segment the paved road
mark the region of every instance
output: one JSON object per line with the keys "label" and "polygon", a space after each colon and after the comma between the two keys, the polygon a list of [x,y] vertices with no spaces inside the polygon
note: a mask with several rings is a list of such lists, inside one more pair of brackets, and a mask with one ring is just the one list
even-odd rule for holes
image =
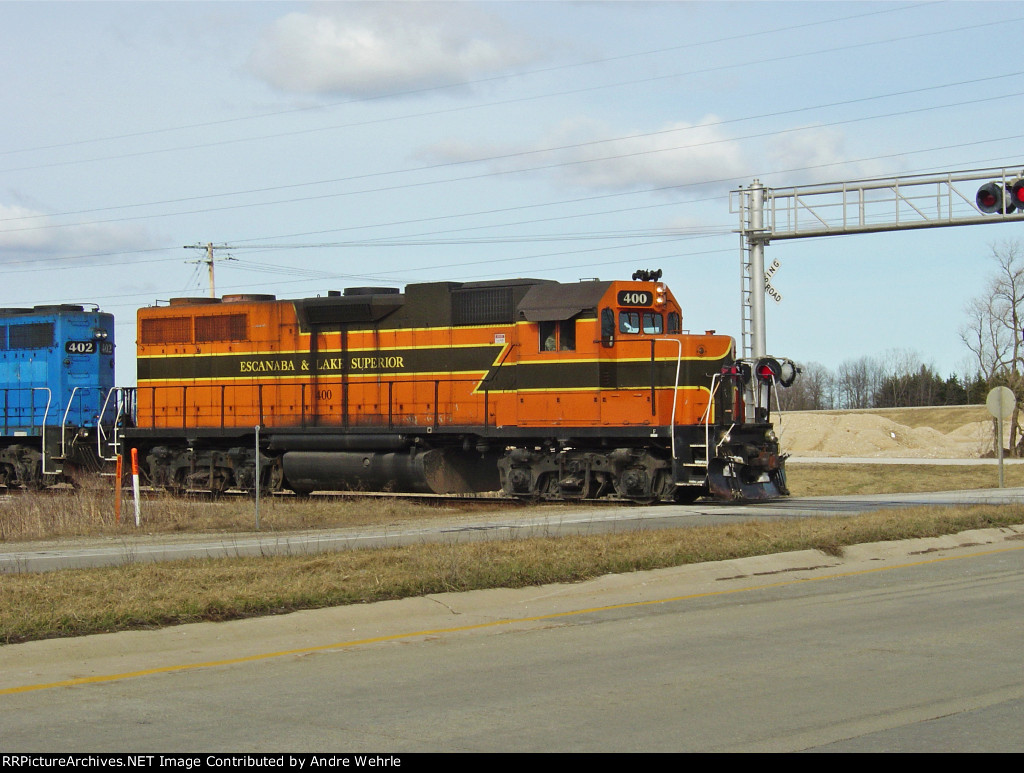
{"label": "paved road", "polygon": [[810,551],[608,577],[575,585],[453,594],[257,619],[0,647],[0,724],[5,752],[114,751],[167,752],[210,751],[739,751],[1021,751],[1024,747],[1024,643],[1019,622],[1024,618],[1024,527],[850,548],[841,559]]}
{"label": "paved road", "polygon": [[426,541],[452,541],[523,536],[606,533],[612,531],[711,525],[745,520],[821,516],[842,516],[884,508],[937,504],[1024,503],[1024,487],[915,494],[897,494],[786,498],[763,503],[740,505],[712,502],[683,506],[559,506],[528,508],[510,506],[506,513],[464,517],[448,521],[432,521],[409,527],[341,529],[300,533],[257,533],[229,535],[198,535],[121,538],[78,541],[71,547],[65,542],[39,543],[5,549],[0,555],[0,572],[48,571],[63,568],[117,565],[130,562],[171,560],[196,557],[224,557],[306,553],[355,548],[420,543]]}

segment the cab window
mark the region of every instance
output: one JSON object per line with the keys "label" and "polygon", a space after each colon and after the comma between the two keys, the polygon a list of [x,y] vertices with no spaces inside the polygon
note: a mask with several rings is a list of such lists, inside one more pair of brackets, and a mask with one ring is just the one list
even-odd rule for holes
{"label": "cab window", "polygon": [[543,321],[539,323],[539,351],[543,352],[564,351],[576,351],[576,340],[575,319],[559,321]]}
{"label": "cab window", "polygon": [[639,312],[631,311],[620,311],[619,316],[619,329],[621,333],[632,334],[636,334],[640,332],[640,316]]}
{"label": "cab window", "polygon": [[559,321],[559,351],[575,351],[576,347],[576,327],[574,319]]}
{"label": "cab window", "polygon": [[681,333],[681,320],[680,315],[676,312],[669,312],[667,319],[667,333]]}
{"label": "cab window", "polygon": [[615,324],[614,313],[612,309],[607,307],[602,309],[601,314],[601,342],[603,347],[612,347],[614,344]]}
{"label": "cab window", "polygon": [[539,322],[539,351],[557,351],[556,323],[552,321]]}
{"label": "cab window", "polygon": [[643,333],[648,334],[661,334],[663,331],[663,319],[660,313],[645,312],[643,315]]}

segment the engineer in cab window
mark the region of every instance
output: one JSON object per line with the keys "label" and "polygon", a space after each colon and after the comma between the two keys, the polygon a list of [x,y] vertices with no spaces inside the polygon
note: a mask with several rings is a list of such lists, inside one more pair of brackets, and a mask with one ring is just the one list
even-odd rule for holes
{"label": "engineer in cab window", "polygon": [[551,352],[557,350],[556,328],[555,322],[539,322],[540,350],[544,352]]}
{"label": "engineer in cab window", "polygon": [[620,332],[628,334],[636,334],[640,332],[640,320],[638,312],[626,311],[620,311],[619,322],[620,320]]}

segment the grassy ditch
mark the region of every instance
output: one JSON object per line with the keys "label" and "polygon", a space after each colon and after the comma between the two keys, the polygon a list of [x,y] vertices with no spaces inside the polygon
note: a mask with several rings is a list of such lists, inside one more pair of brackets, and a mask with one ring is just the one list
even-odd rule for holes
{"label": "grassy ditch", "polygon": [[[915,493],[967,489],[997,488],[999,484],[998,466],[994,465],[967,465],[961,466],[902,464],[824,464],[802,463],[787,465],[787,480],[793,496],[815,496],[853,494]],[[1024,465],[1004,465],[1004,484],[1008,487],[1024,487]]]}
{"label": "grassy ditch", "polygon": [[[141,526],[136,528],[133,502],[124,500],[119,521],[115,515],[115,498],[110,490],[83,490],[58,493],[15,492],[0,498],[0,544],[20,542],[78,538],[131,537],[141,534],[198,534],[251,532],[255,526],[254,502],[250,496],[226,496],[215,500],[164,495],[146,497],[141,504]],[[344,498],[322,497],[299,499],[292,497],[263,497],[260,507],[260,531],[274,532],[336,528],[401,525],[431,518],[451,517],[467,512],[485,515],[509,504],[484,500],[437,500],[436,504],[385,496]]]}
{"label": "grassy ditch", "polygon": [[157,564],[132,564],[111,568],[5,575],[0,586],[0,643],[5,643],[284,613],[297,610],[369,602],[444,592],[580,581],[603,575],[804,549],[840,554],[844,546],[858,543],[942,535],[965,530],[1024,523],[1024,506],[927,508],[873,513],[842,518],[812,518],[594,536],[535,538],[461,544],[433,544],[313,555],[182,561]]}
{"label": "grassy ditch", "polygon": [[[230,534],[254,530],[254,507],[251,497],[224,497],[216,501],[160,496],[145,499],[141,528],[135,526],[133,505],[125,500],[119,522],[115,517],[114,498],[111,490],[98,489],[47,495],[16,492],[0,497],[0,544],[83,538],[133,537],[140,534]],[[297,499],[289,497],[263,498],[260,511],[260,531],[277,532],[355,527],[396,527],[432,519],[488,517],[496,512],[519,506],[505,502],[439,499],[434,503],[385,496],[371,497]],[[996,466],[793,464],[788,467],[788,480],[793,496],[887,493],[913,493],[960,489],[994,488],[999,484]],[[1005,467],[1005,485],[1024,487],[1024,464]]]}
{"label": "grassy ditch", "polygon": [[[846,517],[741,523],[724,526],[579,537],[535,538],[464,544],[434,544],[313,555],[131,564],[113,568],[4,575],[0,584],[0,643],[230,619],[452,591],[578,581],[602,575],[803,549],[817,549],[834,555],[850,544],[939,535],[970,529],[1024,523],[1024,505],[959,508],[919,508]],[[142,528],[136,528],[130,502],[116,521],[111,491],[95,490],[56,495],[15,494],[0,498],[0,546],[42,540],[131,538],[141,534],[243,533],[254,529],[253,501],[246,498],[224,498],[219,501],[158,497],[144,501]],[[261,506],[261,532],[278,532],[355,527],[397,527],[426,520],[489,518],[508,503],[438,501],[431,505],[394,498],[315,499],[267,498]],[[790,466],[789,481],[794,495],[916,492],[997,486],[996,467],[971,467],[803,464]],[[1007,466],[1006,485],[1024,487],[1024,466]]]}

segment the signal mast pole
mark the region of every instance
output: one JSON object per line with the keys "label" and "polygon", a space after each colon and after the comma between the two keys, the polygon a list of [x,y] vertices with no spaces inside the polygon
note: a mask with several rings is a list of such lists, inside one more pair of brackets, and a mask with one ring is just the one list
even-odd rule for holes
{"label": "signal mast pole", "polygon": [[[765,271],[764,247],[777,240],[996,223],[1010,221],[1024,222],[1024,172],[1008,167],[926,175],[878,178],[778,189],[765,188],[756,178],[749,187],[731,191],[729,211],[739,214],[741,243],[741,313],[742,351],[744,357],[763,357],[767,355],[765,314],[765,297],[768,281]],[[964,183],[988,180],[975,192],[962,190]],[[777,302],[782,298],[773,291],[773,296]]]}
{"label": "signal mast pole", "polygon": [[764,232],[764,207],[766,190],[756,178],[748,190],[743,191],[744,213],[742,220],[745,226],[741,231],[744,239],[741,249],[743,311],[742,327],[744,353],[754,357],[766,356],[765,292],[761,282],[754,279],[764,277],[764,250],[768,240],[761,237]]}

